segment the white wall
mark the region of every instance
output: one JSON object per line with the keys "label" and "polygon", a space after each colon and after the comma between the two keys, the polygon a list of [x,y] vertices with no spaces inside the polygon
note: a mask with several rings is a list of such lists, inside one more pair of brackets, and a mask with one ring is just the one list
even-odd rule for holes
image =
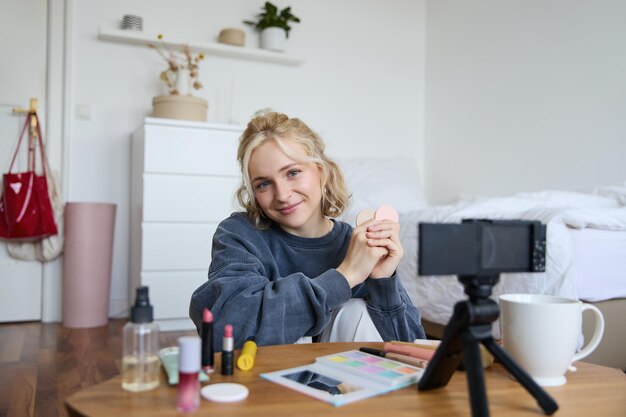
{"label": "white wall", "polygon": [[626,3],[622,0],[476,0],[472,1],[432,0],[427,2],[427,16],[425,172],[426,195],[431,203],[448,203],[460,194],[498,195],[543,189],[585,189],[598,185],[619,184],[626,179],[626,50],[624,42],[626,38]]}
{"label": "white wall", "polygon": [[[425,2],[412,0],[365,1],[357,0],[280,1],[274,3],[282,7],[289,5],[303,23],[294,25],[287,50],[305,59],[305,63],[294,67],[208,56],[201,66],[201,80],[205,86],[203,94],[209,101],[209,121],[245,123],[256,110],[268,107],[302,118],[324,137],[333,156],[406,155],[422,161],[423,133]],[[163,65],[156,53],[146,47],[97,40],[98,27],[118,28],[123,14],[138,14],[144,18],[144,32],[197,41],[213,41],[223,27],[241,27],[247,31],[247,47],[258,46],[258,36],[240,22],[254,16],[263,4],[262,0],[188,0],[177,2],[158,0],[68,0],[70,33],[69,54],[71,77],[69,88],[70,123],[66,135],[68,188],[65,192],[68,201],[114,202],[118,205],[115,235],[111,300],[111,315],[123,314],[128,302],[129,226],[129,175],[130,135],[151,111],[151,97],[162,93],[157,76]],[[77,106],[86,106],[91,109],[91,120],[76,117]],[[224,97],[229,95],[232,86],[232,116],[228,119]]]}

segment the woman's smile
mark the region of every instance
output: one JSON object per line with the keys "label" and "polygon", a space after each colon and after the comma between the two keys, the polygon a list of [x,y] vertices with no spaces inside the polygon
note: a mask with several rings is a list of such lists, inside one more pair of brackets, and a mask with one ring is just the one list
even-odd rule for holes
{"label": "woman's smile", "polygon": [[284,215],[288,215],[294,213],[297,209],[301,202],[297,202],[299,203],[292,204],[285,207],[279,208],[278,211],[279,211]]}

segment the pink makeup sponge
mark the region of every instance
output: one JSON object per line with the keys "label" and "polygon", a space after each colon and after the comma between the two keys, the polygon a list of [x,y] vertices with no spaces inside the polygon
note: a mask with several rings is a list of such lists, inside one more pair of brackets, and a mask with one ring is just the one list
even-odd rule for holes
{"label": "pink makeup sponge", "polygon": [[359,226],[364,223],[375,217],[375,211],[372,209],[367,208],[361,211],[357,214],[356,221],[356,226]]}
{"label": "pink makeup sponge", "polygon": [[399,217],[397,210],[393,207],[389,205],[382,205],[376,210],[375,215],[375,219],[380,221],[381,220],[388,220],[398,223]]}

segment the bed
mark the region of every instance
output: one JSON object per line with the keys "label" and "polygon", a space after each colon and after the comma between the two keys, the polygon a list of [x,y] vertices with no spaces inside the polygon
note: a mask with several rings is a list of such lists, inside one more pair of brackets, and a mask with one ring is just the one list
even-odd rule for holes
{"label": "bed", "polygon": [[[460,198],[453,204],[438,206],[427,206],[419,186],[417,168],[409,158],[364,158],[339,160],[353,195],[351,207],[341,218],[353,225],[357,213],[364,208],[375,208],[382,204],[393,204],[400,213],[401,239],[405,253],[397,272],[413,303],[420,308],[427,333],[430,337],[439,338],[452,313],[454,303],[465,297],[462,286],[455,276],[425,277],[417,274],[418,222],[438,222],[457,223],[466,218],[511,219],[538,220],[547,225],[547,257],[545,273],[531,273],[501,274],[500,281],[494,288],[493,299],[504,293],[527,293],[559,295],[592,303],[604,312],[606,328],[602,343],[586,361],[626,369],[626,326],[624,322],[626,315],[626,183],[615,186],[600,186],[586,192],[556,191],[549,190],[498,197],[473,196]],[[585,319],[585,326],[582,330],[583,337],[589,337],[594,324]],[[499,323],[495,322],[492,332],[496,338],[500,335]]]}

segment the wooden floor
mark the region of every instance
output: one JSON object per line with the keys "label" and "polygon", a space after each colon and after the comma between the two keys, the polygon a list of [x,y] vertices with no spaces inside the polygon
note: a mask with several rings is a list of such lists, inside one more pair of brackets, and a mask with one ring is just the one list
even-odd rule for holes
{"label": "wooden floor", "polygon": [[[122,329],[127,320],[112,320],[105,326],[88,329],[67,329],[59,323],[44,324],[38,323],[0,324],[0,417],[44,416],[48,417],[67,416],[63,400],[74,392],[108,379],[120,373],[122,348]],[[196,332],[161,332],[160,337],[160,346],[176,346],[178,336],[194,334]]]}

